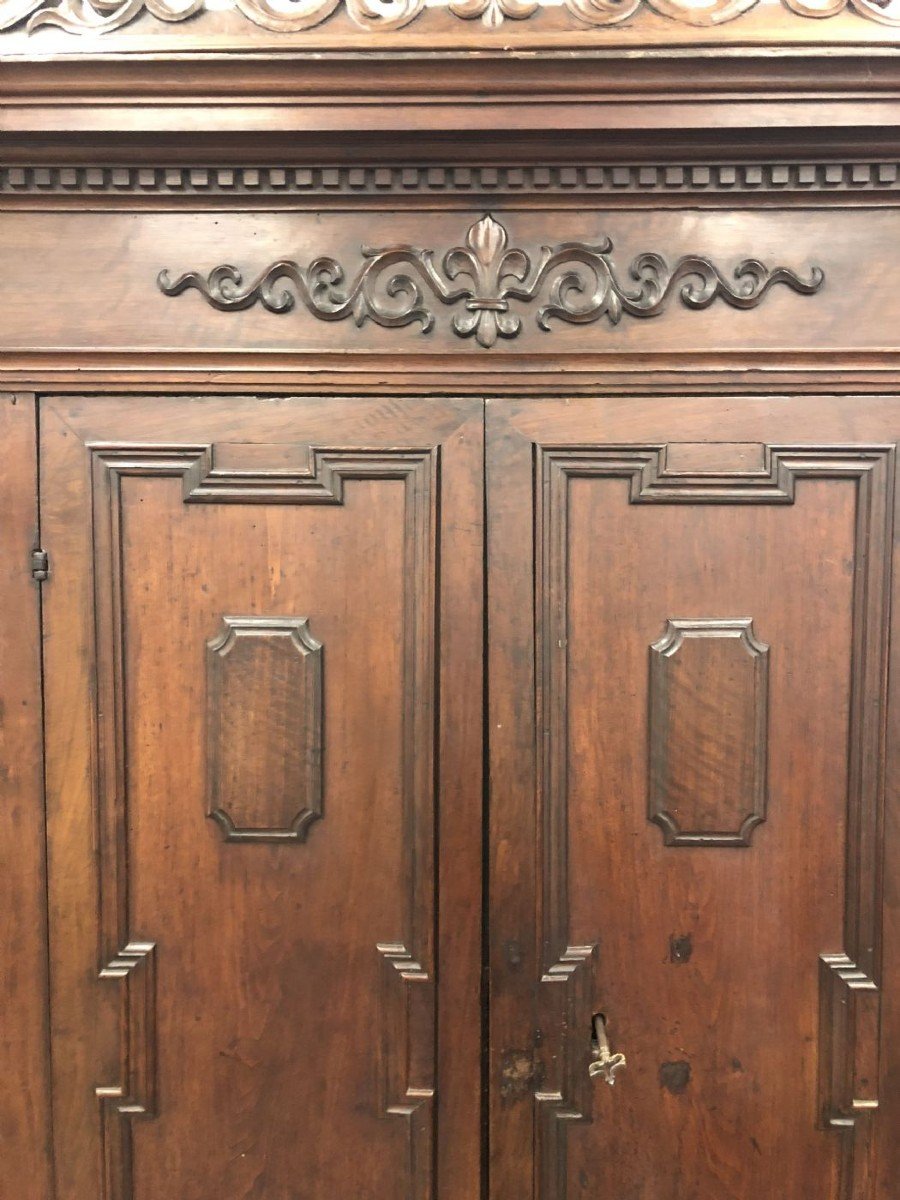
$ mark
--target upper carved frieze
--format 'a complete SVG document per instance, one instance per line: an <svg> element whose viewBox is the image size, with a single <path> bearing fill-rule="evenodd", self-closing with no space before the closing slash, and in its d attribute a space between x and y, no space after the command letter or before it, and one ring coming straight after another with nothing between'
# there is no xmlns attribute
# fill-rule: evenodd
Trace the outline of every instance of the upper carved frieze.
<svg viewBox="0 0 900 1200"><path fill-rule="evenodd" d="M0 0L0 31L23 27L30 31L49 25L72 33L98 34L123 28L146 14L164 22L182 22L206 12L232 8L259 27L279 33L298 33L320 26L342 10L353 25L371 33L394 31L413 23L427 11L439 8L464 21L478 21L489 30L502 26L507 21L538 20L552 9L572 17L572 26L603 27L615 26L645 14L656 14L685 25L707 27L727 23L761 6L761 0L224 0L86 0ZM831 18L848 10L874 22L900 27L900 0L779 0L775 6L804 18Z"/></svg>
<svg viewBox="0 0 900 1200"><path fill-rule="evenodd" d="M754 309L778 283L806 296L818 292L824 282L824 271L814 266L805 278L783 265L771 269L757 259L743 259L729 280L709 258L695 254L684 255L671 265L657 252L644 252L628 267L628 283L622 283L612 258L612 242L606 237L591 242L569 241L543 247L535 254L510 246L507 228L487 213L468 229L464 245L454 246L438 258L434 249L402 243L380 248L362 247L363 263L349 280L341 262L321 254L305 265L290 259L278 259L245 287L240 270L224 263L206 275L192 270L173 280L164 269L156 282L165 296L177 296L193 288L219 311L241 311L259 303L271 313L286 314L299 302L316 318L330 322L352 318L360 328L367 320L387 329L418 323L425 334L437 323L431 300L455 310L449 325L458 338L473 338L484 349L521 334L524 322L514 306L545 296L546 302L536 312L537 327L548 333L554 320L582 326L605 318L614 326L625 316L645 318L661 315L674 295L689 309L706 309L718 298L738 309Z"/></svg>

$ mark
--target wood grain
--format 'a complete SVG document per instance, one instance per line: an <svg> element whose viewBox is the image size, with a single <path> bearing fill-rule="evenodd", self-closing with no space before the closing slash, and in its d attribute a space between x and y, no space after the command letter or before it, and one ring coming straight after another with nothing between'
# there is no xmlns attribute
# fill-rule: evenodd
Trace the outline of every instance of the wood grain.
<svg viewBox="0 0 900 1200"><path fill-rule="evenodd" d="M662 830L666 845L750 845L753 829L765 819L767 802L766 771L768 728L768 647L757 640L750 619L667 618L665 634L650 646L648 755L649 759L648 816Z"/></svg>
<svg viewBox="0 0 900 1200"><path fill-rule="evenodd" d="M270 0L220 4L133 0L88 36L26 20L60 0L0 0L0 376L4 469L0 892L0 1197L21 1200L768 1200L896 1200L900 1166L900 826L897 779L899 644L890 623L900 371L894 253L900 231L899 1L852 0L818 21L802 15L814 2L468 0L315 0L274 17ZM730 280L744 259L825 275L815 296L775 286L749 311L739 287L694 311L665 272L688 255ZM28 573L40 489L50 570L41 595ZM590 1072L601 1030L625 1060L612 1089ZM195 289L164 297L155 281L195 270L218 307ZM40 603L46 665L46 798L41 793ZM679 621L715 635L664 644ZM72 0L68 13L87 17L99 0Z"/></svg>
<svg viewBox="0 0 900 1200"><path fill-rule="evenodd" d="M207 641L207 810L229 841L305 841L310 827L322 815L323 697L322 645L312 636L307 618L222 615L223 631Z"/></svg>
<svg viewBox="0 0 900 1200"><path fill-rule="evenodd" d="M478 1178L479 973L479 691L464 696L471 717L438 740L437 656L472 630L455 628L480 591L480 406L464 400L410 406L358 400L155 399L137 433L131 404L109 398L48 400L44 412L44 496L59 588L47 598L48 728L55 1080L61 1195L145 1196L282 1193L324 1197L337 1191L428 1200L445 1170L444 1195L471 1195ZM205 813L205 655L225 613L289 621L302 611L327 649L323 821L307 845L226 842ZM270 475L262 452L250 472L216 471L210 446L233 445L222 457L233 464L254 435L267 447L284 440L334 446L312 470L276 453ZM449 843L466 838L446 894L441 893L435 781L445 769L456 807L445 820ZM131 947L152 942L155 984L152 1014ZM456 562L437 623L437 554ZM116 1111L101 1128L91 1098L97 1080ZM264 746L245 744L249 776L266 777ZM441 686L458 706L453 656L441 663ZM437 518L438 458L452 441L441 475L447 486ZM99 857L95 862L91 795L98 797ZM98 760L91 753L91 727L98 728ZM81 539L92 525L94 547Z"/></svg>
<svg viewBox="0 0 900 1200"><path fill-rule="evenodd" d="M880 879L886 594L892 539L893 434L900 410L887 399L873 413L848 401L748 398L715 419L717 441L773 444L798 435L815 411L816 430L841 450L812 449L789 497L750 493L736 478L729 495L686 489L660 504L636 490L628 453L650 441L696 442L714 407L702 398L630 398L588 401L494 402L489 406L489 547L493 660L506 668L491 690L493 776L516 782L492 803L492 828L504 851L492 873L494 1038L493 1105L495 1195L533 1193L520 1161L537 1119L536 1195L552 1200L607 1192L667 1199L712 1192L732 1200L813 1186L831 1200L868 1200L874 1189L874 1133L891 1129L871 1101L879 1017L865 996L878 997L882 932ZM665 847L647 829L648 642L673 612L752 613L770 646L770 808L749 849ZM840 953L846 986L863 985L857 1017L827 1025L827 992L820 1002L819 956ZM629 1060L614 1090L587 1082L591 1016L603 1011L612 1049ZM531 1081L512 1104L497 1066L531 1029L535 1010L540 1034L528 1049ZM536 778L529 774L527 664L534 648L539 673L535 733L542 746ZM532 539L537 547L538 629L533 632L526 604ZM507 946L535 942L542 958L511 962ZM823 1108L819 1066L838 1062ZM529 447L546 463L533 495ZM535 787L539 802L532 821L523 819Z"/></svg>
<svg viewBox="0 0 900 1200"><path fill-rule="evenodd" d="M0 1141L0 1194L53 1196L53 1170L50 1146L52 1125L47 1018L48 980L44 808L43 803L39 591L29 572L29 557L38 537L34 397L23 394L0 394L0 436L8 457L3 473L0 531L0 581L3 618L0 624L0 777L3 801L0 810L0 948L4 967L0 974Z"/></svg>

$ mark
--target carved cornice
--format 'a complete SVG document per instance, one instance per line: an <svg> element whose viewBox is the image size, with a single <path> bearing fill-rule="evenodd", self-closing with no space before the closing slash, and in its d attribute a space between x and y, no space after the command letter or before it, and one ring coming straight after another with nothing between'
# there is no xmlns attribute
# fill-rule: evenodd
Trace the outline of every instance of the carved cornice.
<svg viewBox="0 0 900 1200"><path fill-rule="evenodd" d="M547 332L553 320L586 325L605 317L614 325L625 315L647 318L661 314L676 291L685 307L703 310L719 298L739 310L755 307L773 285L782 284L803 295L817 292L824 281L824 273L816 266L805 279L786 267L769 268L757 259L740 261L729 281L710 259L697 255L682 256L671 267L657 252L638 255L628 270L629 284L623 284L611 256L613 245L607 237L593 243L566 241L531 254L510 244L506 228L488 213L468 229L464 245L452 247L438 261L435 250L400 244L377 249L362 247L363 263L348 283L341 263L320 255L305 266L287 258L271 264L247 287L235 266L219 265L206 276L191 270L172 281L165 269L158 275L158 286L166 296L177 296L190 289L198 290L212 307L223 311L248 309L258 302L271 313L284 314L295 308L298 300L313 316L329 322L353 317L359 327L369 320L382 327L393 328L418 323L426 334L436 325L432 300L455 310L449 322L453 333L462 338L473 337L484 349L519 335L524 322L510 302L529 303L542 296L547 300L536 312L537 326Z"/></svg>
<svg viewBox="0 0 900 1200"><path fill-rule="evenodd" d="M797 193L823 195L900 192L900 163L893 161L869 162L788 162L763 163L510 165L485 166L361 165L265 167L111 166L0 166L0 196L120 196L178 198L246 197L250 199L299 197L484 196L572 195L577 196L722 196Z"/></svg>
<svg viewBox="0 0 900 1200"><path fill-rule="evenodd" d="M507 21L538 20L550 7L561 8L575 26L599 28L614 26L645 13L659 15L686 26L709 27L729 22L756 8L761 0L561 0L553 7L539 0L445 0L438 6L463 21L479 20L487 29L497 29ZM223 5L205 0L0 0L0 31L23 25L29 32L48 25L76 34L97 34L119 29L146 15L164 22L182 22ZM342 10L354 25L370 33L391 32L415 22L430 6L427 0L298 0L282 5L273 0L234 0L230 6L250 22L265 29L284 34L298 33L320 26ZM801 18L830 18L849 10L870 21L893 26L900 26L900 0L780 0L781 6Z"/></svg>

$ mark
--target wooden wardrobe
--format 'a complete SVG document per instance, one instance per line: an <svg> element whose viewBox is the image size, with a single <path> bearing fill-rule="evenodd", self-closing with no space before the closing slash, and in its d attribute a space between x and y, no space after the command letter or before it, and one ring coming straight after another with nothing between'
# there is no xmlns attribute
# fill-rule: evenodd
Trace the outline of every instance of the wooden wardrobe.
<svg viewBox="0 0 900 1200"><path fill-rule="evenodd" d="M895 555L900 392L900 0L0 0L0 1200L898 1200L900 1190L900 556Z"/></svg>

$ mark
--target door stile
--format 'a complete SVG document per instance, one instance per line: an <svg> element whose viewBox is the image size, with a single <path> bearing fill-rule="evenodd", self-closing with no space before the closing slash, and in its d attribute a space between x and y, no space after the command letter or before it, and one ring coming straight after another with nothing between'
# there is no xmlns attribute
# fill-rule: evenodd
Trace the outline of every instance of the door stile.
<svg viewBox="0 0 900 1200"><path fill-rule="evenodd" d="M0 394L0 438L4 451L2 517L0 524L0 704L0 761L3 767L3 803L0 809L0 936L6 968L0 974L0 1079L0 1126L3 1130L3 1152L0 1156L0 1196L40 1195L50 1200L55 1196L52 1149L52 1096L50 1081L49 987L46 820L44 802L43 683L41 640L41 584L35 557L41 546L36 398L32 393L4 392Z"/></svg>
<svg viewBox="0 0 900 1200"><path fill-rule="evenodd" d="M534 800L537 768L534 740L534 609L522 599L533 596L534 545L531 518L531 488L534 466L532 446L495 413L494 401L486 401L486 478L487 530L490 805L489 813L491 921L489 931L490 989L489 1107L489 1196L494 1200L534 1195L535 1092L539 1085L542 1032L537 1023L533 982L542 951L533 906L536 864L537 828Z"/></svg>

